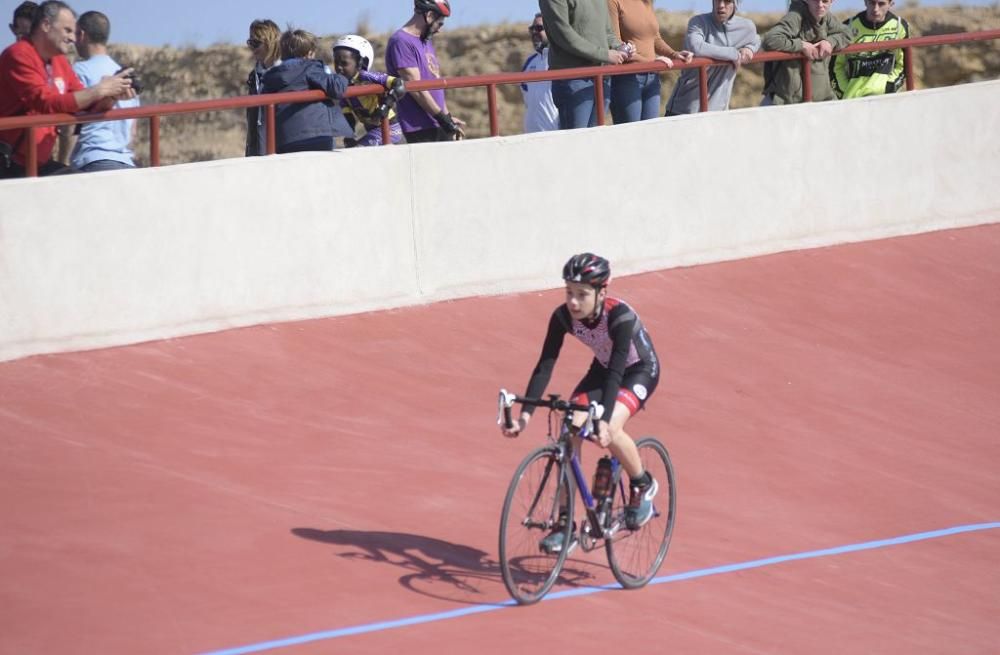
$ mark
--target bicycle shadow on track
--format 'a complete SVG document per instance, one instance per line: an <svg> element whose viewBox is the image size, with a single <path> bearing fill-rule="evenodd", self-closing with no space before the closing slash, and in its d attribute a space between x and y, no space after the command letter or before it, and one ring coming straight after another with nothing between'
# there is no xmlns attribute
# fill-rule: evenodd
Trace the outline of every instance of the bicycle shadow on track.
<svg viewBox="0 0 1000 655"><path fill-rule="evenodd" d="M344 530L323 530L312 528L295 528L290 531L298 537L332 545L352 548L335 554L344 559L390 565L402 569L404 573L399 579L399 584L410 591L438 599L474 605L503 605L507 596L502 580L499 562L484 551L468 546L420 535L392 532ZM590 586L597 583L595 570L591 563L574 561L566 564L557 582L558 586L573 587Z"/></svg>

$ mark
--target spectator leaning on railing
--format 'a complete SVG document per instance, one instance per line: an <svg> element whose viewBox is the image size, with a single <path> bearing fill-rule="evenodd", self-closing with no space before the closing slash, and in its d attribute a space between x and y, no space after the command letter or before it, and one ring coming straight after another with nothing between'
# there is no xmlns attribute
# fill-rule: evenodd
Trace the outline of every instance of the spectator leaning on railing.
<svg viewBox="0 0 1000 655"><path fill-rule="evenodd" d="M905 84L904 52L900 47L892 51L862 52L839 55L834 58L831 70L831 79L837 96L841 98L851 98L892 93L901 90ZM893 6L893 0L865 0L866 10L849 19L846 24L854 35L853 43L875 43L909 38L910 34L907 22L890 11Z"/></svg>
<svg viewBox="0 0 1000 655"><path fill-rule="evenodd" d="M630 62L644 62L661 61L672 69L675 59L688 64L694 56L687 50L677 51L664 41L660 34L659 23L654 10L652 0L607 0L612 28L618 38L636 47ZM657 118L660 112L661 84L659 72L618 75L611 77L611 89L610 106L614 124Z"/></svg>
<svg viewBox="0 0 1000 655"><path fill-rule="evenodd" d="M316 59L317 39L312 33L299 29L288 29L282 34L280 42L282 62L268 70L263 76L263 93L280 93L313 90L321 90L332 100L340 100L348 88L348 81L344 76L334 73L321 61ZM288 103L276 105L276 146L278 154L306 151L331 151L334 147L334 139L338 136L346 137L354 135L338 105L325 101L312 101L303 103Z"/></svg>
<svg viewBox="0 0 1000 655"><path fill-rule="evenodd" d="M36 2L24 1L14 10L12 22L9 26L11 32L17 41L26 38L30 32L34 13L38 6Z"/></svg>
<svg viewBox="0 0 1000 655"><path fill-rule="evenodd" d="M104 77L94 86L85 88L73 71L66 57L75 43L76 15L68 5L57 0L48 0L40 5L35 14L29 37L10 46L0 56L0 116L6 117L53 113L74 113L81 110L106 111L112 107L116 100L134 97L129 69L117 75ZM24 177L27 152L27 129L0 131L0 177ZM57 139L56 127L40 127L35 129L39 174L44 175L74 171L50 158Z"/></svg>
<svg viewBox="0 0 1000 655"><path fill-rule="evenodd" d="M723 111L729 108L735 76L741 66L750 62L762 43L754 23L749 19L736 16L739 0L712 0L713 12L693 16L688 22L685 40L685 48L693 52L696 57L728 61L732 65L710 67L707 72L708 111ZM700 111L700 93L698 69L683 69L667 103L666 116L694 113Z"/></svg>
<svg viewBox="0 0 1000 655"><path fill-rule="evenodd" d="M73 167L84 172L134 168L133 153L130 146L135 120L126 120L93 122L77 126L77 137L67 136L66 152L72 151L69 161ZM107 54L107 45L110 34L110 22L104 13L89 11L81 15L77 22L76 37L76 49L82 59L73 65L74 71L85 86L92 86L98 83L102 77L116 74L122 67ZM137 97L118 101L113 108L119 109L139 106L140 102ZM139 91L133 77L133 90Z"/></svg>
<svg viewBox="0 0 1000 655"><path fill-rule="evenodd" d="M833 0L792 0L789 11L778 23L765 34L762 40L764 50L800 54L808 58L811 69L812 101L823 101L836 99L829 77L829 61L832 53L850 44L852 36L848 28L828 13ZM761 105L802 103L804 96L802 81L801 59L786 61L766 62L764 70L765 85Z"/></svg>
<svg viewBox="0 0 1000 655"><path fill-rule="evenodd" d="M549 38L549 69L555 70L611 64L616 65L626 63L634 53L634 48L622 42L613 32L606 0L539 0L539 6ZM553 101L558 109L561 130L596 126L597 122L597 108L594 101L594 78L579 78L567 80L556 80L552 82ZM610 91L610 79L604 78L604 90L606 99Z"/></svg>

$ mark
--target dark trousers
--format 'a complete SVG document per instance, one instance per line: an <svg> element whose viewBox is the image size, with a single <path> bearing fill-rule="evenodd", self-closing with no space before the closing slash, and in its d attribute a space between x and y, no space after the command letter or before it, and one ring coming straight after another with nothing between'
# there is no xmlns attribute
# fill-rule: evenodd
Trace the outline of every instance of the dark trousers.
<svg viewBox="0 0 1000 655"><path fill-rule="evenodd" d="M439 128L436 127L412 132L404 132L405 142L409 144L448 141L454 140L454 137L449 135Z"/></svg>
<svg viewBox="0 0 1000 655"><path fill-rule="evenodd" d="M50 160L38 166L38 176L44 176L70 174L80 172L76 169L65 165L54 160ZM21 178L26 176L26 168L11 161L9 168L0 165L0 179L4 179Z"/></svg>
<svg viewBox="0 0 1000 655"><path fill-rule="evenodd" d="M285 154L297 152L318 151L326 152L334 150L334 140L332 136L321 136L285 144L277 148L277 154Z"/></svg>

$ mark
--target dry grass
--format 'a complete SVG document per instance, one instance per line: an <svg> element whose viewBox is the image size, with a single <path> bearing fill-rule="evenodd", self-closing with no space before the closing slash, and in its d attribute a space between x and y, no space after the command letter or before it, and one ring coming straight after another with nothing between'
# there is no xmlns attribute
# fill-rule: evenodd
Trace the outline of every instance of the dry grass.
<svg viewBox="0 0 1000 655"><path fill-rule="evenodd" d="M243 46L218 45L204 49L186 49L116 46L111 53L122 63L137 67L147 88L142 97L145 105L237 96L245 93L245 80L253 62ZM450 77L519 70L530 51L530 43L522 25L503 24L441 32L436 41L442 69ZM161 156L163 164L243 156L246 123L241 110L176 116L162 119ZM1000 77L1000 39L956 47L918 48L914 69L918 88L929 88ZM913 35L930 35L1000 28L1000 7L951 7L906 8L898 12L909 21ZM485 89L459 89L449 91L449 106L454 114L467 121L471 138L489 134ZM498 88L501 134L520 133L523 115L520 92L516 84ZM762 65L752 65L742 70L735 85L732 106L738 108L757 104L762 86ZM669 44L680 47L690 13L660 12L661 32ZM750 15L762 34L780 18L780 13ZM381 60L388 34L367 34ZM678 73L665 73L663 103ZM148 143L145 121L140 127L138 144ZM328 53L334 37L324 38L322 51ZM145 147L138 148L141 159L147 154ZM841 18L846 18L854 12L843 12Z"/></svg>

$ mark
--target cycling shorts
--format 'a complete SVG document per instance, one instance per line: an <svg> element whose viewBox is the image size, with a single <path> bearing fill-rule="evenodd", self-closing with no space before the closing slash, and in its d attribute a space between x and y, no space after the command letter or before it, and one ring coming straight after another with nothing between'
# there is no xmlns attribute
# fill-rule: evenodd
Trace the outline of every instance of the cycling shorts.
<svg viewBox="0 0 1000 655"><path fill-rule="evenodd" d="M656 389L658 382L658 376L652 376L648 368L642 365L638 365L627 368L624 372L621 385L617 394L616 401L625 405L629 410L631 417L644 407L648 399ZM605 405L605 419L610 419L610 413L613 409L613 404L609 408L602 398L607 369L595 359L587 373L574 389L572 402L579 404L588 404L593 400Z"/></svg>

